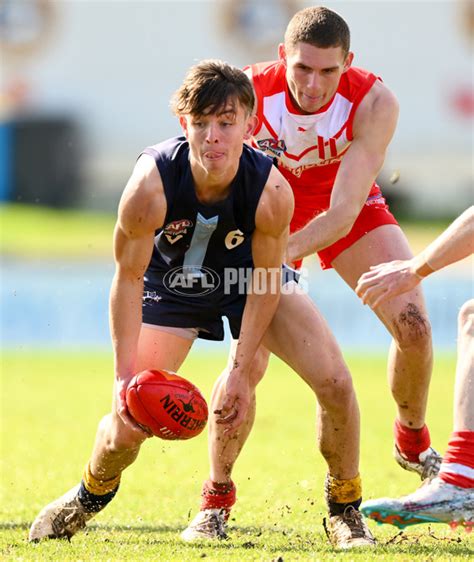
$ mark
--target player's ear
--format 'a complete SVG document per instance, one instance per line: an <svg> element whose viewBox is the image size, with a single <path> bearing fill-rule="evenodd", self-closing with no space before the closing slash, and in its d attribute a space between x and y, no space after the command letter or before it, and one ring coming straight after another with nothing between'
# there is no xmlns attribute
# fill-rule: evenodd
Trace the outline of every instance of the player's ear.
<svg viewBox="0 0 474 562"><path fill-rule="evenodd" d="M345 59L344 63L343 72L345 72L351 67L354 57L354 53L349 51Z"/></svg>
<svg viewBox="0 0 474 562"><path fill-rule="evenodd" d="M282 43L280 43L278 47L278 52L279 60L285 64L286 66L286 52L285 45Z"/></svg>
<svg viewBox="0 0 474 562"><path fill-rule="evenodd" d="M244 140L248 140L251 138L254 131L257 126L258 122L258 117L254 114L250 116L249 115L246 126L246 130L244 134Z"/></svg>
<svg viewBox="0 0 474 562"><path fill-rule="evenodd" d="M186 116L182 115L179 116L179 121L181 126L183 130L184 135L187 139L188 128L187 130L187 121Z"/></svg>

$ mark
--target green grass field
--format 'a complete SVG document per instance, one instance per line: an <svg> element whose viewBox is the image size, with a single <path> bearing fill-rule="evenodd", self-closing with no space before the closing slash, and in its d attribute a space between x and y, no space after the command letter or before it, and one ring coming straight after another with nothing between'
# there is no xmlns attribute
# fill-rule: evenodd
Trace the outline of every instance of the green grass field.
<svg viewBox="0 0 474 562"><path fill-rule="evenodd" d="M58 210L37 206L13 204L2 204L0 208L0 254L22 258L35 259L41 258L94 259L105 257L110 258L112 250L112 238L115 219L114 214L80 210ZM448 225L450 221L412 222L401 223L415 253L419 251L435 238Z"/></svg>
<svg viewBox="0 0 474 562"><path fill-rule="evenodd" d="M398 560L466 560L474 555L474 537L460 530L453 532L446 525L414 526L400 534L394 527L370 524L379 542L378 550L343 553L332 550L323 534L322 519L325 514L323 495L325 465L315 448L315 403L309 389L284 365L275 359L259 389L256 425L234 471L239 498L230 522L230 540L216 544L187 545L177 536L197 509L201 483L207 475L206 435L187 442L167 442L154 438L146 442L136 463L124 473L120 492L107 509L91 522L89 530L68 541L49 541L30 545L26 540L28 525L42 507L77 483L90 453L97 422L109 409L111 380L111 357L107 354L36 353L22 350L2 354L2 507L0 523L0 555L3 560L31 560L52 561L75 560L234 560ZM385 374L386 356L347 356L356 385L362 412L361 470L366 498L412 492L418 485L417 477L400 469L391 458L394 406L389 396ZM428 420L434 445L443 452L451 429L452 411L452 392L455 364L454 355L437 355L430 399ZM225 364L225 353L208 354L192 353L180 372L193 379L208 398L214 378Z"/></svg>

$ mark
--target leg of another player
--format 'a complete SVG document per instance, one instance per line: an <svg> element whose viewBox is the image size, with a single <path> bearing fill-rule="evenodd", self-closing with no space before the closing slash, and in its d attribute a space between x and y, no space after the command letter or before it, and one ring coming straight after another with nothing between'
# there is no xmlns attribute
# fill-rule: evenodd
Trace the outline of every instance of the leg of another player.
<svg viewBox="0 0 474 562"><path fill-rule="evenodd" d="M443 481L454 486L471 489L471 495L474 490L474 299L470 299L462 306L458 316L458 356L454 394L454 426L443 461L439 475ZM473 504L470 509L474 509Z"/></svg>
<svg viewBox="0 0 474 562"><path fill-rule="evenodd" d="M402 528L408 525L433 522L447 523L453 526L460 524L471 530L474 525L474 299L463 304L459 314L458 325L458 357L454 397L454 430L451 435L438 477L421 487L413 493L399 498L380 498L368 501L362 507L363 512L369 517L379 522L392 524Z"/></svg>
<svg viewBox="0 0 474 562"><path fill-rule="evenodd" d="M474 431L474 298L464 304L460 311L458 321L458 359L456 373L456 378L454 396L454 431Z"/></svg>
<svg viewBox="0 0 474 562"><path fill-rule="evenodd" d="M425 417L432 366L432 354L431 329L421 288L418 287L412 291L394 298L377 308L376 313L393 337L388 360L388 378L392 393L398 407L398 413L395 425L396 455L397 461L405 468L419 473L423 478L435 476L439 468L440 458L430 447L430 439L428 430L425 424ZM409 259L412 254L405 236L397 225L385 225L372 230L339 255L332 263L334 268L348 284L354 289L361 274L369 270L370 266L398 259Z"/></svg>

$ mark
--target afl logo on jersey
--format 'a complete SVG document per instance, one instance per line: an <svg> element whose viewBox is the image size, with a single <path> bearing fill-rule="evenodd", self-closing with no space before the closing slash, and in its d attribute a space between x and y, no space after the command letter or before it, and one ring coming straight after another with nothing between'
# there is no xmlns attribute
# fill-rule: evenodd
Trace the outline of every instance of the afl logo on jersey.
<svg viewBox="0 0 474 562"><path fill-rule="evenodd" d="M221 282L219 275L211 269L203 266L179 266L172 269L166 273L163 279L163 283L170 292L180 296L191 297L197 297L209 294L215 291L219 286Z"/></svg>
<svg viewBox="0 0 474 562"><path fill-rule="evenodd" d="M180 219L167 224L163 229L163 233L169 243L172 244L176 243L179 240L187 233L188 228L193 227L193 222L188 219Z"/></svg>
<svg viewBox="0 0 474 562"><path fill-rule="evenodd" d="M257 140L257 144L260 149L265 152L269 152L276 156L280 156L284 153L286 149L286 145L284 140L279 140L272 138Z"/></svg>

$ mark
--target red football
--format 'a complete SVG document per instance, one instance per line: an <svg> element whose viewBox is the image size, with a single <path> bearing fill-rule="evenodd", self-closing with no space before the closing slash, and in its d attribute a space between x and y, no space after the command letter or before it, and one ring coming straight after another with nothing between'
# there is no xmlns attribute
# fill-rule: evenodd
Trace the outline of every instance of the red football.
<svg viewBox="0 0 474 562"><path fill-rule="evenodd" d="M184 378L172 372L164 370L146 370L135 375L129 384L126 393L126 400L128 409L132 417L140 424L149 428L155 436L168 440L189 439L198 435L204 428L207 422L208 414L207 403L198 388Z"/></svg>

